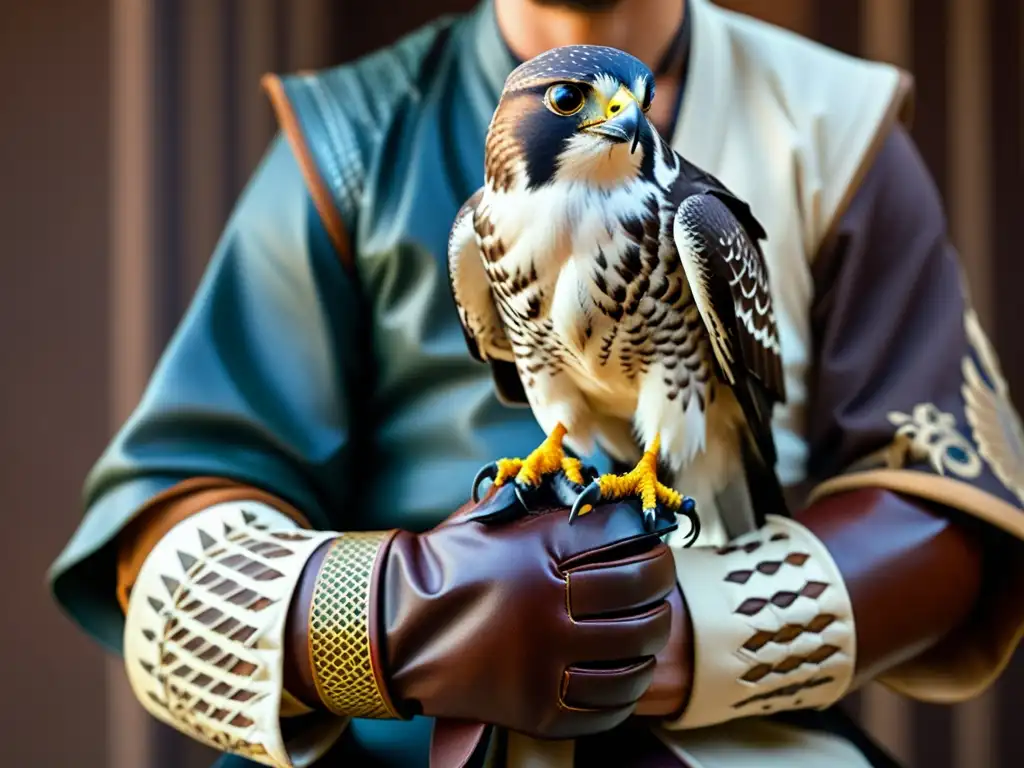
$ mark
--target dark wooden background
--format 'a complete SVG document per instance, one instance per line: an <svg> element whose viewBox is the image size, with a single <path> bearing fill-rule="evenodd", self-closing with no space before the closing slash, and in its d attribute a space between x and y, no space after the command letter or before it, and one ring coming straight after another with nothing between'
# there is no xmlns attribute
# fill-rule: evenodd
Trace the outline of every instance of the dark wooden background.
<svg viewBox="0 0 1024 768"><path fill-rule="evenodd" d="M132 408L155 359L191 295L231 205L275 128L258 84L259 74L342 62L387 42L440 12L466 9L471 0L379 0L371 6L349 0L0 0L0 235L0 433L4 450L0 468L0 537L6 542L0 572L8 607L0 637L3 689L0 710L5 765L134 768L200 768L212 755L149 720L128 693L118 661L107 659L50 604L43 583L44 570L63 545L78 519L80 481L113 430ZM916 75L918 87L915 135L945 195L952 230L966 262L974 294L1016 393L1024 388L1024 339L1017 316L1021 303L1020 229L1024 100L1024 4L1015 0L731 0L721 3L760 16L847 51L900 63ZM871 730L914 768L1014 768L1024 764L1024 751L1015 731L1024 700L1024 662L1018 659L999 686L979 701L955 708L913 706L872 687L851 703Z"/></svg>

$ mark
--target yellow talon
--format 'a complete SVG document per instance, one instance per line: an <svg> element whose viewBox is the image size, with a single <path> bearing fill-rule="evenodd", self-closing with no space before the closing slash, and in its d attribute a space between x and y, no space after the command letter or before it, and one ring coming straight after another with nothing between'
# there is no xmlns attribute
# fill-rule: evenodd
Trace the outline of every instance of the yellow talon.
<svg viewBox="0 0 1024 768"><path fill-rule="evenodd" d="M596 476L596 472L578 458L566 456L562 444L569 430L559 422L540 445L525 458L503 458L483 466L474 478L471 495L473 502L481 502L480 488L483 481L490 480L494 489L514 483L516 495L521 504L528 507L534 502L525 500L532 498L533 492L545 489L563 505L571 504L576 494Z"/></svg>
<svg viewBox="0 0 1024 768"><path fill-rule="evenodd" d="M660 482L657 475L657 466L660 449L660 437L656 435L634 469L622 475L609 474L599 477L578 495L570 510L569 519L570 525L577 518L590 512L597 504L621 501L631 497L640 498L645 530L649 532L657 529L659 505L676 516L684 516L691 521L691 531L684 546L689 546L699 537L700 525L694 501Z"/></svg>
<svg viewBox="0 0 1024 768"><path fill-rule="evenodd" d="M561 468L568 480L578 485L584 485L584 480L582 470L582 463L579 459L568 457L563 457L561 461Z"/></svg>
<svg viewBox="0 0 1024 768"><path fill-rule="evenodd" d="M659 502L673 512L678 512L682 505L682 495L659 481L657 475L657 462L660 449L660 438L656 434L649 447L633 470L623 475L603 475L598 480L602 500L616 501L636 495L642 500L642 507L645 511L654 510ZM585 513L581 507L580 514Z"/></svg>
<svg viewBox="0 0 1024 768"><path fill-rule="evenodd" d="M584 484L582 461L578 459L564 456L563 441L568 430L559 422L542 444L524 459L512 458L500 459L497 463L497 475L493 481L495 486L500 486L514 479L518 484L533 487L539 486L543 478L562 470L568 480L578 485Z"/></svg>
<svg viewBox="0 0 1024 768"><path fill-rule="evenodd" d="M521 459L511 458L506 458L497 460L497 475L493 481L496 486L500 486L516 476L522 467L523 463Z"/></svg>
<svg viewBox="0 0 1024 768"><path fill-rule="evenodd" d="M557 424L550 435L523 461L521 469L516 477L516 481L521 484L534 487L538 485L542 477L555 473L560 469L564 456L562 442L567 431L563 425Z"/></svg>

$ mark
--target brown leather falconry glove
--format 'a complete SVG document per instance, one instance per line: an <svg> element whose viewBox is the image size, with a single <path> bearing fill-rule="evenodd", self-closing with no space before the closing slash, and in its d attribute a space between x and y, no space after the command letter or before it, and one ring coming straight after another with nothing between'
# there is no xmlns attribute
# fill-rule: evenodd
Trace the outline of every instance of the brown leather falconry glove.
<svg viewBox="0 0 1024 768"><path fill-rule="evenodd" d="M599 508L569 526L564 510L542 513L495 525L480 521L506 502L504 488L477 506L423 535L400 532L393 538L381 567L381 632L387 688L400 712L487 722L533 736L563 738L604 731L627 719L654 676L654 658L668 640L671 618L667 597L677 588L672 555L653 533L646 533L635 509L625 504Z"/></svg>

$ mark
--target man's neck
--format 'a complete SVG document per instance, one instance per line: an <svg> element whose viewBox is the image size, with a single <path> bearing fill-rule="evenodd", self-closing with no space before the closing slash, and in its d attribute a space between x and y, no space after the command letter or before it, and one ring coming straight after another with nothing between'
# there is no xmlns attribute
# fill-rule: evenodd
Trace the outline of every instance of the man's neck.
<svg viewBox="0 0 1024 768"><path fill-rule="evenodd" d="M623 0L609 11L587 12L564 7L537 4L531 0L495 0L495 10L499 26L507 43L517 57L526 60L554 47L578 44L605 45L621 49L635 56L653 69L657 66L671 43L682 20L685 0Z"/></svg>

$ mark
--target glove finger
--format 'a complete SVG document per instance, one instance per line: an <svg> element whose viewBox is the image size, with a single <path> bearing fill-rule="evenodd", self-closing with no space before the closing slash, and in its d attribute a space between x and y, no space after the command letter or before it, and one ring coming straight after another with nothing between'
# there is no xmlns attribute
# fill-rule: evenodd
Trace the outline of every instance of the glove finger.
<svg viewBox="0 0 1024 768"><path fill-rule="evenodd" d="M663 601L640 615L615 618L596 619L573 622L569 631L568 646L568 657L574 659L578 665L593 661L604 665L629 661L636 661L657 655L664 647L669 638L671 627L671 608L667 601Z"/></svg>
<svg viewBox="0 0 1024 768"><path fill-rule="evenodd" d="M560 697L562 705L571 709L614 709L633 706L649 688L654 676L655 658L615 668L596 668L570 667L564 672Z"/></svg>
<svg viewBox="0 0 1024 768"><path fill-rule="evenodd" d="M577 620L640 612L667 597L676 587L675 567L671 551L663 544L658 544L652 550L611 562L580 566L567 573L566 580L568 594L567 605L571 618Z"/></svg>
<svg viewBox="0 0 1024 768"><path fill-rule="evenodd" d="M567 510L559 510L538 515L530 524L545 526L553 559L564 568L571 568L585 563L622 557L622 550L631 549L635 552L651 548L661 541L658 535L645 529L643 519L634 506L626 502L598 506L569 525Z"/></svg>

